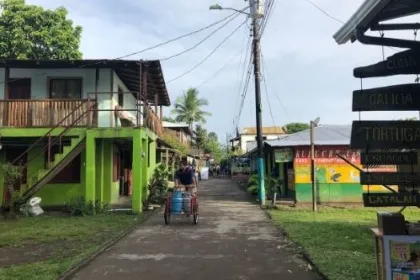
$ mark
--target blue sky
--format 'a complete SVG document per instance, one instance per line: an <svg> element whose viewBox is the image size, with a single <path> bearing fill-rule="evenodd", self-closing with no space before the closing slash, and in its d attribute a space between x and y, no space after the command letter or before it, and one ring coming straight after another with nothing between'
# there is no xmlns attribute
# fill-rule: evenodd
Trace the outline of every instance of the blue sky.
<svg viewBox="0 0 420 280"><path fill-rule="evenodd" d="M322 124L349 124L359 116L351 111L352 90L360 89L360 81L352 76L353 68L379 62L382 58L382 47L365 46L358 43L337 45L332 36L342 25L322 13L304 0L274 0L278 2L270 18L262 39L262 51L266 68L265 75L268 89L267 94L263 91L263 125L268 126L274 125L266 100L270 103L275 125L282 125L292 122L307 122L319 116ZM83 28L81 49L85 58L114 58L146 48L205 26L228 15L229 11L209 11L208 6L216 3L228 7L242 8L247 4L242 0L221 0L217 3L213 0L83 0L27 0L27 3L41 5L47 8L64 6L68 9L70 18ZM210 106L206 109L213 114L205 125L208 130L217 132L220 139L224 141L226 134L234 131L233 121L235 108L238 101L242 62L240 52L247 40L248 32L245 26L233 36L210 58L198 68L185 76L168 84L168 88L172 102L188 87L196 87L211 78L229 59L233 58L223 71L199 89L201 96L209 100ZM186 54L162 63L166 82L183 73L200 61L234 29L245 19L242 15L194 50ZM132 59L158 59L172 55L192 46L212 31L209 30L131 58ZM337 0L311 0L339 20L346 21L357 9L363 0L341 0L337 6ZM238 127L255 126L254 87L250 85ZM362 82L365 88L408 82L414 82L415 76L399 76L397 77L366 79ZM362 119L392 119L408 116L417 116L418 112L376 112L374 113L362 113ZM397 36L413 38L413 31ZM395 51L385 48L385 56L392 55Z"/></svg>

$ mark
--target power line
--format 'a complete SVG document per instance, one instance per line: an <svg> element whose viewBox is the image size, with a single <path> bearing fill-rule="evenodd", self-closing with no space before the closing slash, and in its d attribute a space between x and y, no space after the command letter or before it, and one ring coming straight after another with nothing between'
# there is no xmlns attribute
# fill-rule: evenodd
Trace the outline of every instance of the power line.
<svg viewBox="0 0 420 280"><path fill-rule="evenodd" d="M303 0L308 3L317 9L325 15L330 18L340 23L344 24L344 21L341 20L331 15L319 6L312 1L310 0Z"/></svg>
<svg viewBox="0 0 420 280"><path fill-rule="evenodd" d="M267 87L265 79L265 76L268 76L267 68L266 67L263 54L261 50L261 62L264 73L263 80L265 84L266 89ZM291 121L291 119L285 107L278 96L274 90L274 95L279 103L281 107L287 118Z"/></svg>
<svg viewBox="0 0 420 280"><path fill-rule="evenodd" d="M197 89L205 85L213 79L219 74L237 57L238 57L239 54L241 54L241 52L238 52L229 59L226 64L225 64L218 70L209 78L199 85L200 86L194 87L197 88Z"/></svg>
<svg viewBox="0 0 420 280"><path fill-rule="evenodd" d="M193 35L208 29L219 24L219 23L223 22L227 20L236 14L240 14L237 12L235 12L223 18L222 19L212 23L211 24L194 31L188 33L168 40L164 42L141 50L118 57L113 59L109 59L110 60L118 60L139 54L143 53L150 50L166 45L173 42ZM92 63L87 63L83 65L73 68L84 68L84 67L96 65L108 60L108 59L98 62ZM17 79L10 80L8 81L4 80L0 82L0 84L9 83L15 82L24 79L22 78L15 78ZM36 75L31 76L31 78L33 78L46 75L49 73L48 72L44 72ZM60 69L56 69L55 72L56 72L60 71ZM67 70L68 69L62 69L61 71Z"/></svg>
<svg viewBox="0 0 420 280"><path fill-rule="evenodd" d="M182 74L168 81L167 84L176 80L188 74L197 68L202 64L216 52L225 42L245 24L245 21L236 28L220 43L202 60L194 66Z"/></svg>
<svg viewBox="0 0 420 280"><path fill-rule="evenodd" d="M237 99L235 103L235 107L233 117L233 122L232 124L234 125L233 130L235 131L236 129L235 124L235 120L237 111L241 96L241 92L242 84L246 75L247 71L246 73L248 67L250 66L246 67L247 59L247 55L249 48L250 50L251 37L249 33L248 34L248 38L245 49L243 49L243 45L241 51L245 50L244 54L243 59L242 67L240 69L239 67L238 78L239 83L238 84ZM246 37L247 32L246 33L246 29L244 34ZM242 53L241 55L241 62L242 60Z"/></svg>
<svg viewBox="0 0 420 280"><path fill-rule="evenodd" d="M193 46L181 52L170 56L159 60L164 61L165 61L179 56L188 52L194 49L200 45L212 36L219 31L224 27L235 19L240 15L242 14L238 13L235 16L216 29L208 35L203 39ZM234 15L233 13L232 15Z"/></svg>

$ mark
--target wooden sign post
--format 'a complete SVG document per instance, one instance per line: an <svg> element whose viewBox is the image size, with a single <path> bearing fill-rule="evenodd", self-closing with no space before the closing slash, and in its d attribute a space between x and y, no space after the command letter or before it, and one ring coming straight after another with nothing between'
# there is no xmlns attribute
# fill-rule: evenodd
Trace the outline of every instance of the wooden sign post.
<svg viewBox="0 0 420 280"><path fill-rule="evenodd" d="M353 103L352 109L354 112L359 111L416 111L420 110L420 84L401 84L403 85L398 85L362 90L357 90L353 92Z"/></svg>
<svg viewBox="0 0 420 280"><path fill-rule="evenodd" d="M395 75L408 74L420 74L420 54L418 50L407 50L395 54L389 57L384 61L371 65L363 67L359 67L354 69L354 77L359 78L378 77L382 77Z"/></svg>
<svg viewBox="0 0 420 280"><path fill-rule="evenodd" d="M350 144L350 149L366 149L370 150L381 149L420 149L420 121L353 121Z"/></svg>
<svg viewBox="0 0 420 280"><path fill-rule="evenodd" d="M413 165L417 164L418 159L416 151L402 152L388 152L384 151L380 152L362 151L361 154L361 164L364 165Z"/></svg>

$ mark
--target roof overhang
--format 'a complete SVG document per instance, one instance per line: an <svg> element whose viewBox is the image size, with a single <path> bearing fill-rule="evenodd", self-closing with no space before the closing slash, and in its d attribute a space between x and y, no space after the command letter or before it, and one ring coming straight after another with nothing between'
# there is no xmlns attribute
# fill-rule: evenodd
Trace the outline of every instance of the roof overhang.
<svg viewBox="0 0 420 280"><path fill-rule="evenodd" d="M356 39L356 29L364 33L370 28L380 22L394 19L412 15L420 12L420 3L416 0L366 0L351 17L333 36L333 37L338 44L344 44L349 41L354 42Z"/></svg>
<svg viewBox="0 0 420 280"><path fill-rule="evenodd" d="M159 60L144 61L132 60L118 60L96 59L87 59L83 60L0 60L0 67L31 69L72 69L77 68L100 69L113 69L122 81L133 94L136 97L135 93L139 91L140 87L140 64L147 72L147 94L146 98L149 103L155 104L155 96L158 95L158 105L170 106L170 100L163 74L162 68Z"/></svg>

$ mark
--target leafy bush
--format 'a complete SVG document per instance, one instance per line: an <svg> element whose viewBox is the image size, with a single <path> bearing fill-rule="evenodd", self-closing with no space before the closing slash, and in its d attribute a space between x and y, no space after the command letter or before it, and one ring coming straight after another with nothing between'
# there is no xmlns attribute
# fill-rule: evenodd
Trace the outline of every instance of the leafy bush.
<svg viewBox="0 0 420 280"><path fill-rule="evenodd" d="M266 183L264 184L266 195L269 196L273 195L276 192L278 192L279 180L278 178L275 178L269 175L265 175L264 182ZM252 194L254 195L258 194L258 176L257 174L253 174L249 179L247 185L247 191Z"/></svg>
<svg viewBox="0 0 420 280"><path fill-rule="evenodd" d="M152 176L149 182L148 188L149 192L147 199L144 203L146 209L152 203L162 203L163 199L167 192L169 183L168 178L171 173L168 167L164 164L161 164L156 167Z"/></svg>
<svg viewBox="0 0 420 280"><path fill-rule="evenodd" d="M71 214L73 216L86 216L90 215L107 213L110 208L108 204L107 203L103 203L98 200L96 200L94 204L92 201L86 201L85 197L83 196L76 196L69 200L71 201L66 202L66 206L67 212Z"/></svg>
<svg viewBox="0 0 420 280"><path fill-rule="evenodd" d="M10 163L6 163L1 165L2 170L4 175L4 184L10 199L9 200L9 211L14 215L16 212L24 202L21 196L19 191L20 187L18 187L20 184L20 180L22 176L22 171L23 167L19 165L13 165ZM18 191L14 188L17 187Z"/></svg>

